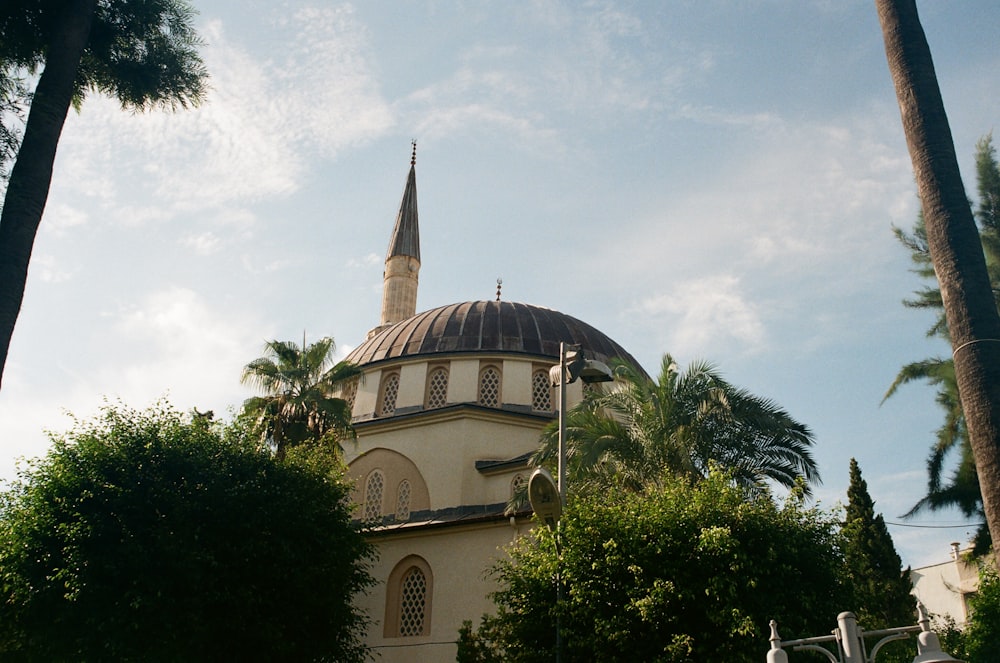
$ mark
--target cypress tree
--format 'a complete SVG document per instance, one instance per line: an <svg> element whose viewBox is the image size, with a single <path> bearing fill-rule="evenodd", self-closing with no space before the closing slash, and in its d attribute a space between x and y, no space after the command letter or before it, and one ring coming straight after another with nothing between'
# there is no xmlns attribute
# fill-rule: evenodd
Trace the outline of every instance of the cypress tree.
<svg viewBox="0 0 1000 663"><path fill-rule="evenodd" d="M881 514L875 514L874 504L857 462L853 457L850 462L850 484L848 490L848 501L843 529L846 572L855 604L849 608L858 616L860 624L869 630L880 628L910 625L915 622L915 600L910 594L912 586L909 567L901 571L902 563Z"/></svg>

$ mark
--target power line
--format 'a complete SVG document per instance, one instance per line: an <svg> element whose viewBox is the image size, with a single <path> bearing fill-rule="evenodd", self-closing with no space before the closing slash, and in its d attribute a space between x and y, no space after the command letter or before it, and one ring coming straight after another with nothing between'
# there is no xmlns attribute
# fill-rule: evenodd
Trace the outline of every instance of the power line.
<svg viewBox="0 0 1000 663"><path fill-rule="evenodd" d="M901 527L920 528L937 529L960 528L966 528L983 526L986 523L970 523L958 525L926 525L903 523L885 521L885 525L891 525Z"/></svg>

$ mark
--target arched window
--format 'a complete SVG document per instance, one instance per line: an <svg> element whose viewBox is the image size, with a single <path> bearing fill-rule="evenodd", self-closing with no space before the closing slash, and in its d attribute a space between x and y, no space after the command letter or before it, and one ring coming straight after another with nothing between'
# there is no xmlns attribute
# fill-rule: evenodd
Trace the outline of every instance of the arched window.
<svg viewBox="0 0 1000 663"><path fill-rule="evenodd" d="M532 409L541 412L552 412L552 388L550 382L549 371L542 369L536 369L532 375Z"/></svg>
<svg viewBox="0 0 1000 663"><path fill-rule="evenodd" d="M414 566L409 569L403 577L400 593L399 635L402 637L424 635L424 622L426 613L427 593L427 578L421 569Z"/></svg>
<svg viewBox="0 0 1000 663"><path fill-rule="evenodd" d="M348 379L341 388L340 398L347 402L349 410L353 410L360 378L356 376L355 377Z"/></svg>
<svg viewBox="0 0 1000 663"><path fill-rule="evenodd" d="M399 373L391 373L383 378L378 414L381 416L391 416L394 412L396 408L396 403L399 390Z"/></svg>
<svg viewBox="0 0 1000 663"><path fill-rule="evenodd" d="M499 407L501 402L501 372L494 366L487 366L480 371L478 403L488 407Z"/></svg>
<svg viewBox="0 0 1000 663"><path fill-rule="evenodd" d="M399 483L397 491L397 496L395 516L396 520L405 521L410 518L411 486L409 480L405 479Z"/></svg>
<svg viewBox="0 0 1000 663"><path fill-rule="evenodd" d="M428 374L425 409L430 409L442 407L447 404L448 373L448 369L444 367L436 367Z"/></svg>
<svg viewBox="0 0 1000 663"><path fill-rule="evenodd" d="M511 484L511 498L515 497L519 492L526 489L526 481L523 475L519 473L512 479Z"/></svg>
<svg viewBox="0 0 1000 663"><path fill-rule="evenodd" d="M384 489L384 475L380 469L375 469L369 475L366 482L364 506L364 519L368 521L380 519L382 516L382 509Z"/></svg>
<svg viewBox="0 0 1000 663"><path fill-rule="evenodd" d="M410 555L399 562L390 574L386 586L386 617L384 623L384 637L410 637L430 635L433 579L430 567L424 559L415 555Z"/></svg>

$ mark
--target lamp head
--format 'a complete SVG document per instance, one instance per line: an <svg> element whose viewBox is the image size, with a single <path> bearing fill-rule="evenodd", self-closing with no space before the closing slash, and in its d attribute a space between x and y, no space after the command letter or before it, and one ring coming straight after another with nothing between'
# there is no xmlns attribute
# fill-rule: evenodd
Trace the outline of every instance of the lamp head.
<svg viewBox="0 0 1000 663"><path fill-rule="evenodd" d="M555 527L561 517L562 504L558 488L550 473L543 468L537 468L530 477L528 483L528 498L531 506L536 515L551 529Z"/></svg>
<svg viewBox="0 0 1000 663"><path fill-rule="evenodd" d="M585 360L583 368L579 371L579 378L585 383L609 382L614 380L613 374L610 368L604 363L594 360Z"/></svg>

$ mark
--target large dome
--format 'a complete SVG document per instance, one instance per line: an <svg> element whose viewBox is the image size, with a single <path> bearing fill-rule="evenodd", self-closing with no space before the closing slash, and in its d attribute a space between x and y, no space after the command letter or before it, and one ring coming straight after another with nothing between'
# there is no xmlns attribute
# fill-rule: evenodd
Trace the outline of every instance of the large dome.
<svg viewBox="0 0 1000 663"><path fill-rule="evenodd" d="M606 363L614 357L639 367L635 359L617 343L592 326L575 318L551 309L520 303L501 301L473 301L448 305L425 311L385 329L359 346L346 357L347 361L362 365L389 360L437 354L492 353L506 353L558 359L560 342L582 345L589 357Z"/></svg>

